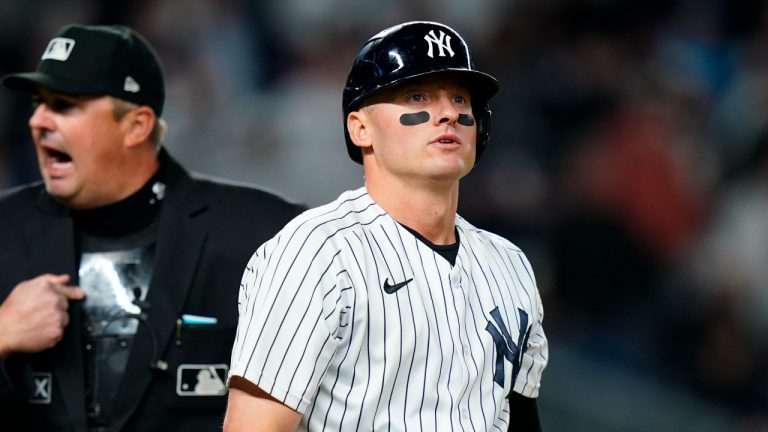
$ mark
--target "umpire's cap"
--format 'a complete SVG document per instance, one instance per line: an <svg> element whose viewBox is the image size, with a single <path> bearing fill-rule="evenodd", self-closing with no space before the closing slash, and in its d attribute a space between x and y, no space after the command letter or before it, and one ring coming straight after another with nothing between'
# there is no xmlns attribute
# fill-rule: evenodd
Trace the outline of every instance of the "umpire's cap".
<svg viewBox="0 0 768 432"><path fill-rule="evenodd" d="M73 24L62 27L49 42L34 72L10 74L3 77L2 82L6 87L16 90L34 92L40 87L56 92L73 95L108 95L141 105L150 106L159 117L162 113L165 92L162 66L155 52L145 39L134 30L126 26L111 25L105 26L88 26Z"/></svg>
<svg viewBox="0 0 768 432"><path fill-rule="evenodd" d="M388 28L375 35L366 42L358 54L349 73L343 95L343 119L345 138L349 155L356 163L362 163L361 149L353 144L347 130L347 117L349 113L358 109L370 95L408 80L430 74L445 72L456 72L462 74L467 80L472 97L473 111L477 121L476 163L487 144L490 125L490 110L487 102L498 92L499 85L496 79L485 73L476 70L469 47L464 40L455 30L441 23L424 21L415 21L401 24Z"/></svg>

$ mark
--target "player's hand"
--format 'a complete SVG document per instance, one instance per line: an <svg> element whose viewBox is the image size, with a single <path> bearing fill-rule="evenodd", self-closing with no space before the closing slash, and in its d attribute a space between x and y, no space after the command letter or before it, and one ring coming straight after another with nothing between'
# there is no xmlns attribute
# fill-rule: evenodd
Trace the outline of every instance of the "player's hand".
<svg viewBox="0 0 768 432"><path fill-rule="evenodd" d="M11 354L20 352L31 353L42 351L52 347L62 339L65 327L69 324L69 300L80 300L86 295L81 288L67 284L70 276L45 274L18 284L0 306L0 358L6 358Z"/></svg>

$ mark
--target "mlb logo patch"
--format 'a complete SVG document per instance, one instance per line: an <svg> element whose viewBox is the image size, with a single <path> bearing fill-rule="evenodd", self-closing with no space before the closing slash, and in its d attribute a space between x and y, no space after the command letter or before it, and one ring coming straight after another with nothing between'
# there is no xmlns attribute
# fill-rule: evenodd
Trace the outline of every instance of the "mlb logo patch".
<svg viewBox="0 0 768 432"><path fill-rule="evenodd" d="M70 55L75 44L75 40L69 38L57 37L51 40L43 54L41 60L52 59L62 61L66 61Z"/></svg>
<svg viewBox="0 0 768 432"><path fill-rule="evenodd" d="M177 369L177 380L176 391L179 396L224 396L227 392L226 384L226 379L228 372L228 365L224 364L182 364Z"/></svg>
<svg viewBox="0 0 768 432"><path fill-rule="evenodd" d="M48 372L36 372L32 374L32 387L29 391L28 398L28 403L39 404L51 404L52 382L52 374Z"/></svg>

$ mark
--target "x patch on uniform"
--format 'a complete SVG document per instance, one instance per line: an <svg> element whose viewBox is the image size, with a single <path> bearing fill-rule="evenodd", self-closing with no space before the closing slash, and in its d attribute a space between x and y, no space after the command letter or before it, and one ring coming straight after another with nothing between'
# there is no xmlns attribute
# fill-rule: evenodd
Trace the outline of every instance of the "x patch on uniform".
<svg viewBox="0 0 768 432"><path fill-rule="evenodd" d="M52 382L52 374L49 372L36 372L32 374L32 382L33 386L30 390L31 392L28 396L28 402L35 404L51 404Z"/></svg>

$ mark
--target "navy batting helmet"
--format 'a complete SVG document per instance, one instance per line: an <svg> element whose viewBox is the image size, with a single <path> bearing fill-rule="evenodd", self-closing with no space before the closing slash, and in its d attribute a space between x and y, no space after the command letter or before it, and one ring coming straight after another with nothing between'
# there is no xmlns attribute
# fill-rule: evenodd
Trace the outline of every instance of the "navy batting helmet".
<svg viewBox="0 0 768 432"><path fill-rule="evenodd" d="M487 144L489 133L491 113L487 102L498 92L499 85L496 79L485 73L476 70L469 48L463 38L453 29L440 23L423 21L416 21L401 24L385 29L368 40L358 54L349 73L343 95L343 119L345 138L349 155L356 163L362 163L362 152L352 141L347 130L347 117L350 112L357 110L365 99L372 94L414 78L430 74L445 72L458 72L466 78L472 98L473 111L477 123L476 164Z"/></svg>

